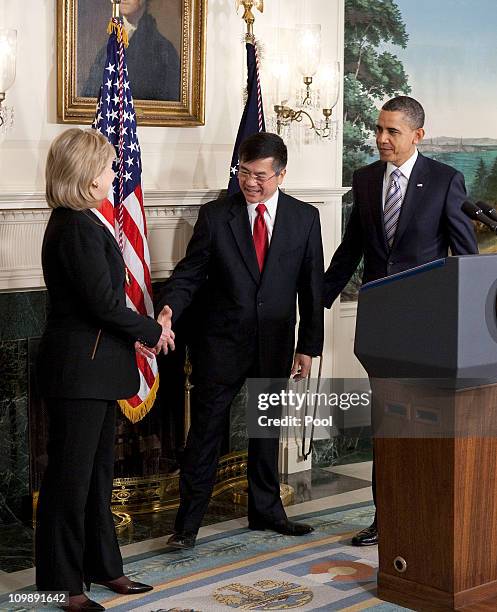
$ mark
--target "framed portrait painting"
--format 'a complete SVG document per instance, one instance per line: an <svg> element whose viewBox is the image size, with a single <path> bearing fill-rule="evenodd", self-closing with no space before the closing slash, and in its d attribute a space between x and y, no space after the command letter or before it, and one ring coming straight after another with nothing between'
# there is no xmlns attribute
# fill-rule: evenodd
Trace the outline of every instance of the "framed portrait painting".
<svg viewBox="0 0 497 612"><path fill-rule="evenodd" d="M205 99L205 61L207 0L120 0L120 12L130 41L126 51L129 79L139 125L164 126L192 126L204 124ZM58 92L58 119L64 123L91 123L94 117L96 101L102 82L108 36L107 26L112 15L112 0L57 0Z"/></svg>

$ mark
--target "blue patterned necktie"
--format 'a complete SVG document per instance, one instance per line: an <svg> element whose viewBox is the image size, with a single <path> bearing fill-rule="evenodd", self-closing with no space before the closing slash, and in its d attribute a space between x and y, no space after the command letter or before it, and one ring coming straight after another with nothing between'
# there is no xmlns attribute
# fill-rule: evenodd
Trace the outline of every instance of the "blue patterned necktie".
<svg viewBox="0 0 497 612"><path fill-rule="evenodd" d="M390 184L386 196L384 210L384 223L386 236L389 247L391 248L393 243L398 223L402 202L402 194L399 181L402 172L397 168L390 174Z"/></svg>

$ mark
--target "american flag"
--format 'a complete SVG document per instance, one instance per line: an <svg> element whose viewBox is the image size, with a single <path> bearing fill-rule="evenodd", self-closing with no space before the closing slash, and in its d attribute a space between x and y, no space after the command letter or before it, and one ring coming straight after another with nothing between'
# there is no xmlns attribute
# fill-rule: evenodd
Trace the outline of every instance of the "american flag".
<svg viewBox="0 0 497 612"><path fill-rule="evenodd" d="M92 209L98 217L114 235L120 247L126 267L126 297L128 306L141 314L153 315L152 291L150 269L150 258L147 241L147 231L142 192L140 147L136 131L136 120L125 55L125 35L121 18L113 18L109 26L110 35L108 41L106 62L103 72L103 82L100 92L93 127L107 137L116 150L115 172L116 176L111 192L98 210ZM159 381L157 362L137 354L137 365L140 375L140 389L134 397L118 401L123 412L134 424L146 415L154 403Z"/></svg>

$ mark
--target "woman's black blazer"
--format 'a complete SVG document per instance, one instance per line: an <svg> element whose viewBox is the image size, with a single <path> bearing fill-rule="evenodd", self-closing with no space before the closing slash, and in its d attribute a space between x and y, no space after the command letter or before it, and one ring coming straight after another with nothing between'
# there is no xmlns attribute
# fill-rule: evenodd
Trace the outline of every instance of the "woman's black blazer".
<svg viewBox="0 0 497 612"><path fill-rule="evenodd" d="M126 280L124 261L116 240L92 212L59 208L53 210L45 232L42 250L42 265L50 303L46 329L40 343L38 359L38 381L41 393L44 397L86 398L111 400L129 398L138 392L139 380L133 343L138 340L149 346L155 346L160 338L161 326L153 319L139 314L127 307L124 288Z"/></svg>

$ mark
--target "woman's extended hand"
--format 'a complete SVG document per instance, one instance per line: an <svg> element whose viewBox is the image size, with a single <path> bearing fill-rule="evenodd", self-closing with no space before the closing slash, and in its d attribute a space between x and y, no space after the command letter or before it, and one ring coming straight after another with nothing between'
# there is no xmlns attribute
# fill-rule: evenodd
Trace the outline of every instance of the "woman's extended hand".
<svg viewBox="0 0 497 612"><path fill-rule="evenodd" d="M147 347L137 340L134 345L135 351L139 354L143 356L151 359L155 357L156 355L155 349L152 349Z"/></svg>

